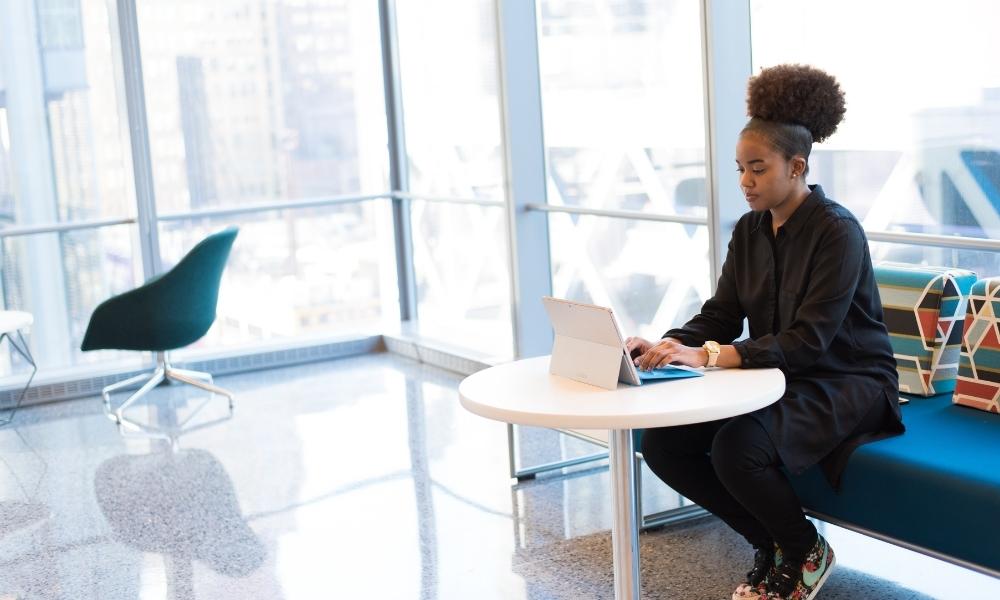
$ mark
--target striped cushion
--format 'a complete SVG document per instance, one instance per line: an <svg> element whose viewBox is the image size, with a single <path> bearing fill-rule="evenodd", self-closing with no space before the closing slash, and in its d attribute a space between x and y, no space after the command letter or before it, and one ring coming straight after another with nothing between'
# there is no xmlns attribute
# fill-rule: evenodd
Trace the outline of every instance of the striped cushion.
<svg viewBox="0 0 1000 600"><path fill-rule="evenodd" d="M953 399L954 403L1000 414L1000 336L997 331L1000 318L1000 278L988 278L976 282L972 288L962 343L958 379Z"/></svg>
<svg viewBox="0 0 1000 600"><path fill-rule="evenodd" d="M890 263L880 263L874 270L896 361L901 391L927 396L951 391L955 389L968 296L977 276L968 270Z"/></svg>

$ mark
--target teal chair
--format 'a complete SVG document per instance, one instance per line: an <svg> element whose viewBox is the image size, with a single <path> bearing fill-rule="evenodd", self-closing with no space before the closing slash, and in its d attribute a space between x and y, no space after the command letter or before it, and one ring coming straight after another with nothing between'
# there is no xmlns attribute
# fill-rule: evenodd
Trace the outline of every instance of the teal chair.
<svg viewBox="0 0 1000 600"><path fill-rule="evenodd" d="M105 349L148 351L157 352L157 366L153 373L136 376L106 387L102 391L106 415L121 424L124 410L165 380L179 381L227 397L231 411L234 399L231 393L214 385L211 374L175 368L169 362L168 351L189 345L204 336L215 320L218 294L222 274L239 228L231 227L207 237L194 247L170 270L151 279L142 286L104 301L93 312L81 346L82 351ZM111 405L111 393L140 384L140 388L115 410Z"/></svg>

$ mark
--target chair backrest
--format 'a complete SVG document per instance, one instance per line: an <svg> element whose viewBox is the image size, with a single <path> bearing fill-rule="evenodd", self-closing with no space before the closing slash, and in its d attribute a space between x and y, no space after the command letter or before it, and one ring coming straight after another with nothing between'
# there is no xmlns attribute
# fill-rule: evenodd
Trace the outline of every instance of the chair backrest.
<svg viewBox="0 0 1000 600"><path fill-rule="evenodd" d="M239 228L231 227L207 237L196 245L171 269L140 287L105 301L95 309L81 346L81 350L116 349L163 351L183 347L201 338L214 322L221 278L233 243Z"/></svg>
<svg viewBox="0 0 1000 600"><path fill-rule="evenodd" d="M171 311L195 320L208 322L199 337L205 333L215 319L218 296L222 276L233 244L238 232L237 227L231 227L210 235L196 245L171 269L147 285L160 287L159 293L169 300L169 307Z"/></svg>

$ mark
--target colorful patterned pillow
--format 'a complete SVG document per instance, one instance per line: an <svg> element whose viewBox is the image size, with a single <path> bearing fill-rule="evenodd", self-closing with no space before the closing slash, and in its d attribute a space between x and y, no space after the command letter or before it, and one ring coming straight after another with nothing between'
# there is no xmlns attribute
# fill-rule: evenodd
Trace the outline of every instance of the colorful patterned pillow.
<svg viewBox="0 0 1000 600"><path fill-rule="evenodd" d="M965 270L892 263L882 263L875 266L875 274L897 367L900 391L927 396L955 390L968 295L977 278L973 272Z"/></svg>
<svg viewBox="0 0 1000 600"><path fill-rule="evenodd" d="M966 319L965 332L962 343L958 380L953 399L954 403L1000 414L1000 347L1000 334L997 329L1000 318L1000 278L989 278L977 281L972 288Z"/></svg>

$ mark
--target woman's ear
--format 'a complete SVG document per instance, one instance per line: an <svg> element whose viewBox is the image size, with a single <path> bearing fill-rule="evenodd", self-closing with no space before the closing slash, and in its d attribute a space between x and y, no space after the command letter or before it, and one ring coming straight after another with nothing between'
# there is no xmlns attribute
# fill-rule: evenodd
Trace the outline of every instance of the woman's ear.
<svg viewBox="0 0 1000 600"><path fill-rule="evenodd" d="M804 177L806 166L806 160L800 156L795 156L790 160L791 170L790 174L793 179Z"/></svg>

